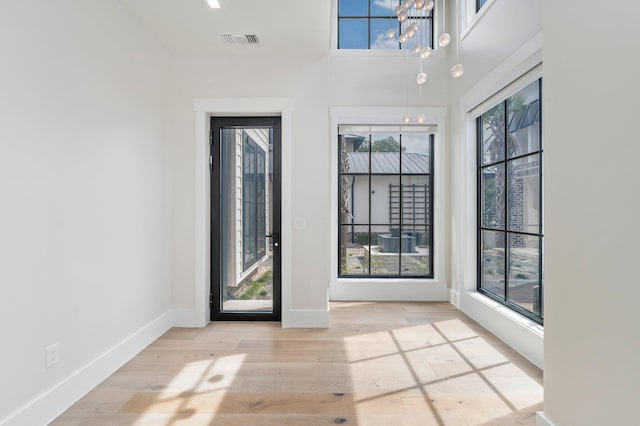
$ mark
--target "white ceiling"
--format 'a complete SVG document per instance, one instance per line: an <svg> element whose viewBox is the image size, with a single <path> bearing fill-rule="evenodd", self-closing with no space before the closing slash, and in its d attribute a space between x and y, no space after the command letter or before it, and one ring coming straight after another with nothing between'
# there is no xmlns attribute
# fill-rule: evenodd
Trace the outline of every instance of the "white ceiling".
<svg viewBox="0 0 640 426"><path fill-rule="evenodd" d="M204 0L119 0L127 10L174 55L265 55L288 54L326 54L329 48L330 18L330 8L331 0L222 0L222 9L210 9ZM256 34L261 42L256 45L245 45L229 44L220 38L220 34Z"/></svg>

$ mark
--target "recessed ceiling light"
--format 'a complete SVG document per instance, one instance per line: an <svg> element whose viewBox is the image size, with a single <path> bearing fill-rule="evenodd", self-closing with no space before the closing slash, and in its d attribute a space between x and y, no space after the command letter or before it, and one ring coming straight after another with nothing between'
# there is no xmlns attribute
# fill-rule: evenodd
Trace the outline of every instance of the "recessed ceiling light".
<svg viewBox="0 0 640 426"><path fill-rule="evenodd" d="M213 9L217 9L221 8L221 1L219 0L206 0L209 7Z"/></svg>

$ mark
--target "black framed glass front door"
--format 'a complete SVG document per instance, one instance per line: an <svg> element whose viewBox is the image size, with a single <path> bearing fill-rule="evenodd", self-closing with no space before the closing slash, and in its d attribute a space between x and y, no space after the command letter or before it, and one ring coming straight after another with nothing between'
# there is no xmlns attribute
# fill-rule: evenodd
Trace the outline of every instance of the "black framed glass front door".
<svg viewBox="0 0 640 426"><path fill-rule="evenodd" d="M280 117L211 117L211 320L280 320L281 279L280 240L280 201L281 197L280 158L281 122Z"/></svg>

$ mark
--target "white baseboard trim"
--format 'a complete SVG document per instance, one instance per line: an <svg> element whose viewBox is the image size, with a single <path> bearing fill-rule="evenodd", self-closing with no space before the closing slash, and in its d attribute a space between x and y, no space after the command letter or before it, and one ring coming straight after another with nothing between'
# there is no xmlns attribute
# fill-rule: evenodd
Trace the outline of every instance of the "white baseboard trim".
<svg viewBox="0 0 640 426"><path fill-rule="evenodd" d="M459 309L537 366L542 369L544 362L544 332L542 327L536 323L516 313L510 309L476 292L461 292L459 296L460 304Z"/></svg>
<svg viewBox="0 0 640 426"><path fill-rule="evenodd" d="M451 290L450 288L450 303L456 307L456 308L460 309L460 293L459 291L452 288Z"/></svg>
<svg viewBox="0 0 640 426"><path fill-rule="evenodd" d="M540 411L536 413L536 426L555 426L544 414L544 412Z"/></svg>
<svg viewBox="0 0 640 426"><path fill-rule="evenodd" d="M324 310L290 310L282 312L282 320L281 324L283 328L330 328L330 313L328 309Z"/></svg>
<svg viewBox="0 0 640 426"><path fill-rule="evenodd" d="M48 424L105 379L169 329L172 325L172 312L167 311L115 345L105 352L17 410L6 418L0 421L0 425L7 426L38 425Z"/></svg>
<svg viewBox="0 0 640 426"><path fill-rule="evenodd" d="M426 282L423 280L386 280L382 281L355 279L341 279L330 284L330 300L335 301L444 301L450 301L450 292L445 283L439 282Z"/></svg>
<svg viewBox="0 0 640 426"><path fill-rule="evenodd" d="M199 328L206 326L201 319L198 318L198 312L194 309L172 309L173 325L174 327Z"/></svg>

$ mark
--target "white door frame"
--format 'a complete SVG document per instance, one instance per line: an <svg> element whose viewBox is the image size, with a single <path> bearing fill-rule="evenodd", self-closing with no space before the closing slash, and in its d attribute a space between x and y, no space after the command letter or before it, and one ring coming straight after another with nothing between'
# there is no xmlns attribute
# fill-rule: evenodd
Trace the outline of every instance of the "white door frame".
<svg viewBox="0 0 640 426"><path fill-rule="evenodd" d="M292 178L292 122L293 100L289 98L200 98L194 100L194 110L196 114L195 163L195 190L195 310L189 313L183 313L173 320L176 326L205 327L210 321L209 295L210 291L210 191L209 168L209 145L210 117L215 116L280 116L282 128L281 159L281 178L282 182L281 213L282 228L281 233L281 266L282 270L281 289L282 326L287 327L291 321L292 243L291 224L292 206L291 186Z"/></svg>

